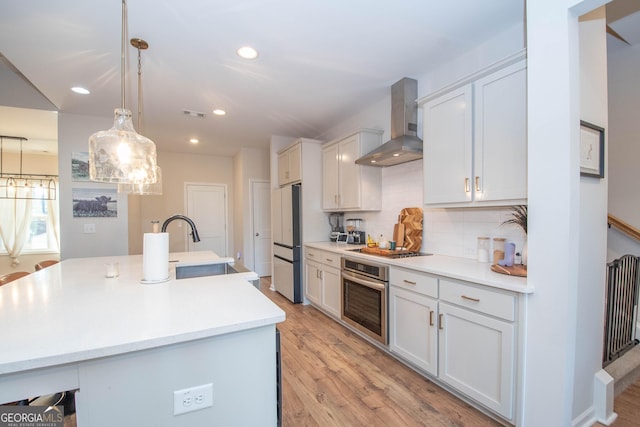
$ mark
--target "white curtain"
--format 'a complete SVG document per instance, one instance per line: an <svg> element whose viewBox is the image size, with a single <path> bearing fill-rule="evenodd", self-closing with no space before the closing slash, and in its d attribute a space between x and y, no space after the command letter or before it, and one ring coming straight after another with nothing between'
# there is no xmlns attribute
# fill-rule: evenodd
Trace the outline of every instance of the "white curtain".
<svg viewBox="0 0 640 427"><path fill-rule="evenodd" d="M47 232L47 236L49 244L49 248L52 250L59 251L60 246L59 237L59 225L58 214L59 210L58 205L58 198L51 200L47 200L47 211L48 213L46 226Z"/></svg>
<svg viewBox="0 0 640 427"><path fill-rule="evenodd" d="M2 199L0 202L0 237L8 254L12 259L12 267L19 264L18 257L21 253L25 244L29 238L31 219L32 200L28 199Z"/></svg>

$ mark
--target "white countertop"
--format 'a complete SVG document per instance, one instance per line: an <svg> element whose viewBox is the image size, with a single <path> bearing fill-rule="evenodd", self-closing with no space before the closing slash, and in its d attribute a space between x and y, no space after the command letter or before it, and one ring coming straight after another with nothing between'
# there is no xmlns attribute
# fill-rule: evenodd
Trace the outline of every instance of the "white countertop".
<svg viewBox="0 0 640 427"><path fill-rule="evenodd" d="M391 266L396 266L470 282L521 293L534 293L534 287L528 284L526 278L506 275L491 271L489 263L481 263L471 259L437 255L393 259L349 251L363 246L341 244L332 242L306 242L304 246L335 252L355 258L360 258Z"/></svg>
<svg viewBox="0 0 640 427"><path fill-rule="evenodd" d="M0 287L0 374L8 373L102 357L240 331L285 321L285 313L247 281L259 278L255 273L243 273L176 280L174 263L170 263L170 280L164 283L141 284L142 270L142 255L69 259ZM220 258L212 252L200 253L171 253L169 260L179 260L187 265ZM104 279L104 262L119 261L120 276L116 278Z"/></svg>

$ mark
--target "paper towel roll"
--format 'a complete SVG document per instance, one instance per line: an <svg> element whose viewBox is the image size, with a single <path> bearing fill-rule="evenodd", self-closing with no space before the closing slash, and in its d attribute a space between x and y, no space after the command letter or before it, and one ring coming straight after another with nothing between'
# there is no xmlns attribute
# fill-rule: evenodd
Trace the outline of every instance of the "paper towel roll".
<svg viewBox="0 0 640 427"><path fill-rule="evenodd" d="M169 233L144 233L143 248L143 282L159 282L167 280L169 276Z"/></svg>

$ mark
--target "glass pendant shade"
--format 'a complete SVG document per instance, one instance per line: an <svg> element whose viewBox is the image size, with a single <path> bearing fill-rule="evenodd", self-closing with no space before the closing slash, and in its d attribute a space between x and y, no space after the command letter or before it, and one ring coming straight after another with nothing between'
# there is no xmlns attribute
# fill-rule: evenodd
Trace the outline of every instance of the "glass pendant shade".
<svg viewBox="0 0 640 427"><path fill-rule="evenodd" d="M157 179L156 148L153 141L137 133L133 127L131 110L123 109L115 109L114 125L111 129L94 133L89 139L89 170L90 180L109 183L142 185L156 183Z"/></svg>
<svg viewBox="0 0 640 427"><path fill-rule="evenodd" d="M118 184L118 193L125 193L137 195L163 195L162 175L161 168L158 166L156 169L156 176L157 178L156 183L150 184L135 183L129 184Z"/></svg>

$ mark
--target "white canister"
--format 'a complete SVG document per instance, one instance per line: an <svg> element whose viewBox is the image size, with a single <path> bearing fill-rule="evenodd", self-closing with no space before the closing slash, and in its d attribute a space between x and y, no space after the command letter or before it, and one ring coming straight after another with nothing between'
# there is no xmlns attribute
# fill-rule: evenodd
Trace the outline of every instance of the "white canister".
<svg viewBox="0 0 640 427"><path fill-rule="evenodd" d="M490 248L489 250L490 241L490 237L477 237L477 256L478 262L489 262L489 256Z"/></svg>

